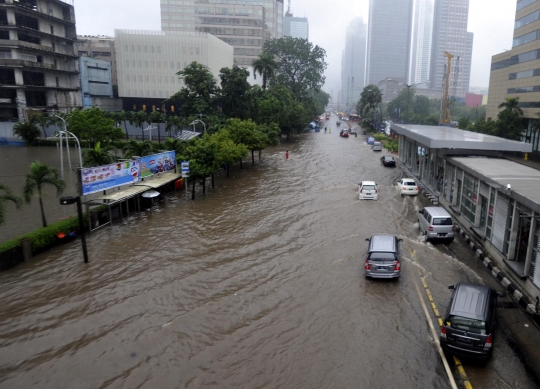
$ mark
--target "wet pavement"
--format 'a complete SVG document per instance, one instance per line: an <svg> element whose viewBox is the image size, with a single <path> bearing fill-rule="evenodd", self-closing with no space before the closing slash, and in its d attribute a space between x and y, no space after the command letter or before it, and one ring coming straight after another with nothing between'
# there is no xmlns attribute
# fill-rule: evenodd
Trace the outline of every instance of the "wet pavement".
<svg viewBox="0 0 540 389"><path fill-rule="evenodd" d="M414 287L420 265L440 310L444 312L450 293L446 286L461 281L490 282L485 270L458 238L448 246L425 244L416 227L417 211L428 202L424 197L402 198L394 185L403 173L397 168L383 168L378 160L383 153L372 152L362 137L340 138L332 117L333 134L309 133L294 137L293 141L264 151L262 160L218 179L216 188L192 201L185 201L184 192L172 193L145 212L94 233L88 238L90 264L83 265L79 242L63 245L0 275L0 388L45 388L278 388L441 388L450 387ZM474 388L537 388L500 328L496 329L494 358L485 366L464 365ZM362 277L366 238L375 233L395 234L402 238L402 278L396 281L367 280ZM379 201L358 201L357 183L363 179L378 181ZM411 249L419 265L411 261Z"/></svg>

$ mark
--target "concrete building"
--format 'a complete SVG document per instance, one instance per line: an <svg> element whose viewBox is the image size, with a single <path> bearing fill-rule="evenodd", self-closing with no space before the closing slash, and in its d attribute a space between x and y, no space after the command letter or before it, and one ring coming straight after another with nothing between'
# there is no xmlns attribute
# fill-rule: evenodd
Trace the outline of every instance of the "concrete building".
<svg viewBox="0 0 540 389"><path fill-rule="evenodd" d="M295 38L299 38L309 40L309 26L308 19L304 17L295 17L290 13L286 13L284 18L283 27L283 36L289 36Z"/></svg>
<svg viewBox="0 0 540 389"><path fill-rule="evenodd" d="M110 62L111 66L112 79L113 85L118 85L117 78L116 63L115 42L114 37L100 36L78 35L77 38L78 52L79 56L84 56L98 59Z"/></svg>
<svg viewBox="0 0 540 389"><path fill-rule="evenodd" d="M406 88L406 80L403 78L386 78L381 80L377 85L381 91L382 95L382 102L387 103L391 101L397 97L402 90Z"/></svg>
<svg viewBox="0 0 540 389"><path fill-rule="evenodd" d="M465 96L465 103L467 107L478 107L482 105L483 98L484 96L480 94L468 93Z"/></svg>
<svg viewBox="0 0 540 389"><path fill-rule="evenodd" d="M537 113L540 109L540 41L538 33L540 29L540 1L521 0L517 2L512 49L492 57L486 117L496 118L499 111L498 106L508 97L519 97L519 106L524 112L524 128L526 132L524 141L532 143L534 151L540 151L540 134L533 127L533 122L538 119Z"/></svg>
<svg viewBox="0 0 540 389"><path fill-rule="evenodd" d="M55 110L66 112L82 106L81 99L77 52L74 8L71 1L51 0L5 0L0 3L0 120L14 119L24 121L32 111Z"/></svg>
<svg viewBox="0 0 540 389"><path fill-rule="evenodd" d="M430 72L430 88L436 90L443 91L443 83L445 80L447 61L444 53L447 52L454 56L451 63L450 86L449 94L452 96L463 97L469 90L470 73L473 39L473 34L467 31L469 0L436 0L435 4L433 24L433 31Z"/></svg>
<svg viewBox="0 0 540 389"><path fill-rule="evenodd" d="M540 192L539 187L540 171L504 158L505 153L523 154L532 150L531 144L524 143L473 132L437 126L404 125L393 123L390 129L399 136L399 156L401 162L411 175L415 176L424 188L437 203L447 209L462 230L473 237L485 258L489 257L491 269L499 280L506 278L529 299L525 301L524 308L534 311L534 305L530 303L540 292Z"/></svg>
<svg viewBox="0 0 540 389"><path fill-rule="evenodd" d="M412 15L413 4L412 0L370 0L367 45L367 57L366 84L376 84L385 78L407 78L409 73L408 69L409 65Z"/></svg>
<svg viewBox="0 0 540 389"><path fill-rule="evenodd" d="M193 0L161 0L161 23L163 31L206 32L215 36L234 47L234 64L241 66L250 66L262 51L262 46L265 40L283 37L283 0L210 0L203 2L197 2Z"/></svg>
<svg viewBox="0 0 540 389"><path fill-rule="evenodd" d="M426 88L430 86L425 82L429 80L430 71L431 53L432 38L433 18L434 5L433 0L416 0L414 9L413 32L411 50L411 59L409 79L410 84L418 84L417 89Z"/></svg>
<svg viewBox="0 0 540 389"><path fill-rule="evenodd" d="M195 61L208 67L219 84L219 74L221 67L233 67L233 48L213 35L205 33L191 32L136 31L126 30L115 30L117 65L119 88L119 95L124 101L124 109L137 111L142 109L146 111L160 108L164 99L168 98L178 91L184 86L183 82L176 73Z"/></svg>
<svg viewBox="0 0 540 389"><path fill-rule="evenodd" d="M367 28L361 16L352 20L346 31L346 35L345 48L342 53L341 70L341 104L348 113L351 110L355 111L357 102L359 101L361 92L365 86L365 72L366 50Z"/></svg>
<svg viewBox="0 0 540 389"><path fill-rule="evenodd" d="M122 106L121 99L114 99L112 79L112 66L111 62L83 56L79 58L79 62L83 108L98 107L106 111L122 111Z"/></svg>

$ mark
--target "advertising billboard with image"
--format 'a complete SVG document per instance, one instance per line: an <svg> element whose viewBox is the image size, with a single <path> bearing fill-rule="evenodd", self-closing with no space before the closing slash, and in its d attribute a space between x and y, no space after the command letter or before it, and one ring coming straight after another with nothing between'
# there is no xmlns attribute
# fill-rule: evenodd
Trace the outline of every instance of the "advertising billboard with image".
<svg viewBox="0 0 540 389"><path fill-rule="evenodd" d="M119 186L138 182L140 179L139 160L133 160L131 161L119 162L113 164L89 168L84 168L80 170L81 178L81 195L87 195Z"/></svg>
<svg viewBox="0 0 540 389"><path fill-rule="evenodd" d="M176 164L176 160L175 151L169 151L163 153L155 154L139 158L140 168L140 174L141 178L149 177L149 176L170 171L174 171Z"/></svg>

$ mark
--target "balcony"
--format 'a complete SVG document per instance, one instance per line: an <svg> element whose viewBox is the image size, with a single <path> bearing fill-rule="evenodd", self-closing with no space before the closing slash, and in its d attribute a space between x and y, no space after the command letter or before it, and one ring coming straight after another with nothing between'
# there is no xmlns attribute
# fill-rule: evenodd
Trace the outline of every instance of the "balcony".
<svg viewBox="0 0 540 389"><path fill-rule="evenodd" d="M9 48L19 48L21 47L45 52L49 54L53 54L62 55L74 58L79 58L74 54L74 50L62 45L58 45L57 48L58 50L54 51L52 47L18 40L14 40L0 39L0 47Z"/></svg>

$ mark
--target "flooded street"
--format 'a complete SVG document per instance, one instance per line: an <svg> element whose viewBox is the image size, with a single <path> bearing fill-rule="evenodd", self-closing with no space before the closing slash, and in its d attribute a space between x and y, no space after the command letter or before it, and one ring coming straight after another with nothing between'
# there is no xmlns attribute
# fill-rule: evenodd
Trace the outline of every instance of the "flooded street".
<svg viewBox="0 0 540 389"><path fill-rule="evenodd" d="M447 248L424 243L415 226L418 209L427 204L423 197L402 198L394 185L402 174L400 168L384 168L378 159L386 153L373 153L363 137L340 138L332 117L333 134L308 133L263 152L263 159L231 171L231 178L220 177L206 195L199 192L195 201L185 201L185 192L172 193L149 210L91 234L87 239L91 263L83 265L80 241L61 246L0 275L0 388L7 388L447 388L451 387L429 330L413 283L419 283L418 267L422 268L439 309L443 312L451 293L446 286L463 280L483 282L474 269L452 257L453 253L473 255L459 247L463 243L458 238ZM465 366L474 388L537 388L509 346L501 330L497 328L494 357L486 366ZM402 278L396 281L363 279L363 266L368 237L375 233L395 234L402 238ZM379 186L379 201L358 201L358 181L375 179Z"/></svg>

